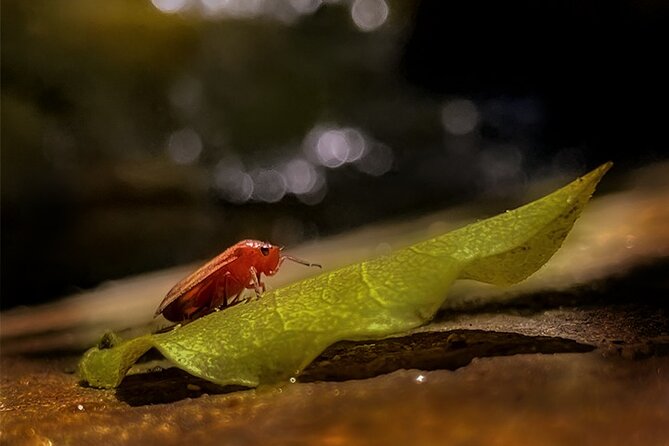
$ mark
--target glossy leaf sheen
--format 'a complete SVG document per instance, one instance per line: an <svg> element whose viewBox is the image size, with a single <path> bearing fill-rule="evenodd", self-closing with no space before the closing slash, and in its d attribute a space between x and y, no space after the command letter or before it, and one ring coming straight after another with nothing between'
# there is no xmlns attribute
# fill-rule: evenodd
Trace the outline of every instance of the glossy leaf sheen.
<svg viewBox="0 0 669 446"><path fill-rule="evenodd" d="M533 274L556 252L594 191L596 185L612 164L608 163L549 195L519 208L375 259L347 266L267 293L260 299L214 313L167 333L143 336L125 341L111 334L104 341L106 348L95 347L85 353L79 365L80 376L91 385L97 387L116 387L134 362L153 346L177 366L192 374L222 385L233 384L252 386L286 379L297 374L328 346L340 340L355 340L379 338L412 329L428 322L442 304L453 281L461 277L499 285L513 284Z"/></svg>

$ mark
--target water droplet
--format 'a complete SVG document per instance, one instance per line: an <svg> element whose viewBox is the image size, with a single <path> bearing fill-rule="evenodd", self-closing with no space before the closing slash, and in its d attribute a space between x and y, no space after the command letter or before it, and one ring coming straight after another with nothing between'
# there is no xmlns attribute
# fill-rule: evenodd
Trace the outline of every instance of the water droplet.
<svg viewBox="0 0 669 446"><path fill-rule="evenodd" d="M632 234L628 234L625 239L625 247L629 249L634 248L636 240L636 236Z"/></svg>

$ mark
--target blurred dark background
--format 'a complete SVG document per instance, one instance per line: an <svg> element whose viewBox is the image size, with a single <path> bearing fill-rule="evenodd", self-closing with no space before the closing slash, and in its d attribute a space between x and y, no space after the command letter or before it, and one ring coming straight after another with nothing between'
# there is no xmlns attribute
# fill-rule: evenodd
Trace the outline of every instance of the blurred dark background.
<svg viewBox="0 0 669 446"><path fill-rule="evenodd" d="M384 219L410 216L475 199L505 199L523 194L529 181L550 176L574 176L611 158L619 175L636 167L666 159L668 7L661 1L516 1L282 0L4 0L1 5L2 83L2 309L43 302L114 279L212 256L243 237L266 239L288 246Z"/></svg>

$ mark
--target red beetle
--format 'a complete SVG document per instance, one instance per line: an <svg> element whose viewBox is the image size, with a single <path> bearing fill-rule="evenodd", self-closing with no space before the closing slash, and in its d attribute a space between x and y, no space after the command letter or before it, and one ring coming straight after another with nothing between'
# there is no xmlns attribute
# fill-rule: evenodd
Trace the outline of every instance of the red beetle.
<svg viewBox="0 0 669 446"><path fill-rule="evenodd" d="M241 297L245 289L254 289L257 297L266 290L260 274L271 276L275 274L286 259L308 266L321 266L291 256L282 254L279 246L256 240L243 240L232 246L208 262L193 273L176 284L167 294L155 312L155 317L161 314L168 320L174 322L190 321L214 311L231 306L249 299Z"/></svg>

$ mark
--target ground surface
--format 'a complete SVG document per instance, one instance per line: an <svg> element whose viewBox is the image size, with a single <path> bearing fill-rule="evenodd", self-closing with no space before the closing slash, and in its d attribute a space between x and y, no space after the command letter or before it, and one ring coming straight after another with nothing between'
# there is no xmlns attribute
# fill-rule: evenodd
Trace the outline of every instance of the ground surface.
<svg viewBox="0 0 669 446"><path fill-rule="evenodd" d="M78 357L60 355L4 358L2 384L2 441L6 444L185 444L421 444L669 444L669 318L664 310L648 306L622 304L607 308L595 307L550 310L535 314L446 315L436 326L440 331L419 333L376 343L339 343L328 350L304 373L299 382L250 390L217 387L173 369L128 377L118 390L100 390L82 387L73 371ZM535 332L538 325L548 332L569 327L569 337L522 335ZM631 321L646 329L644 333L619 329Z"/></svg>

